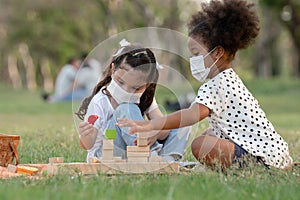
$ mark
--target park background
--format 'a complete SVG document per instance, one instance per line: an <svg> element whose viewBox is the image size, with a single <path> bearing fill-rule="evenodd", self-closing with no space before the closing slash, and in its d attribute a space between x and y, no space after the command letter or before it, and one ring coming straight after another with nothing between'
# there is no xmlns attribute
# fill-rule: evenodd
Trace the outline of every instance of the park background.
<svg viewBox="0 0 300 200"><path fill-rule="evenodd" d="M16 134L22 137L18 148L22 163L47 163L49 157L63 156L66 162L85 161L85 152L79 146L77 133L73 119L72 103L48 104L42 101L40 97L41 91L52 91L54 82L58 72L70 56L78 55L82 52L89 52L102 41L120 32L143 27L157 27L166 28L187 34L187 21L199 8L199 1L175 0L75 0L0 0L0 133ZM285 172L279 170L258 168L230 169L227 175L213 171L202 173L191 172L177 175L105 176L84 177L80 174L38 179L19 178L8 180L1 180L0 199L67 199L71 198L112 199L148 199L152 198L173 199L200 199L235 198L254 199L298 199L300 195L300 170ZM300 92L300 61L300 4L298 0L261 0L256 2L261 22L261 30L255 44L249 48L238 53L235 62L238 66L238 72L248 88L259 101L262 107L278 132L288 141L292 157L296 161L300 162L300 108L299 104ZM189 71L188 61L166 59L161 62L168 63L193 83L193 79ZM196 125L194 136L207 127L207 121ZM156 93L164 99L165 94L163 88ZM194 161L188 148L186 159ZM196 91L197 85L193 85Z"/></svg>

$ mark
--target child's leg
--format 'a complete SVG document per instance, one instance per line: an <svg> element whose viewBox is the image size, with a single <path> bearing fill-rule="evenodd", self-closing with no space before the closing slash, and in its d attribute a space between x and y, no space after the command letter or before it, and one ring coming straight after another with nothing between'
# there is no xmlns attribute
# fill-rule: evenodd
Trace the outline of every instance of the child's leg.
<svg viewBox="0 0 300 200"><path fill-rule="evenodd" d="M126 147L129 146L134 146L134 141L136 138L136 134L132 135L128 134L129 130L129 127L119 127L115 125L117 121L118 118L126 118L134 120L144 120L144 119L139 108L136 104L128 103L123 103L118 106L115 111L109 123L108 128L109 129L116 129L117 133L117 137L114 141L114 155L117 156L122 156L124 159L126 156ZM155 148L155 147L160 144L157 142L152 145L151 149Z"/></svg>
<svg viewBox="0 0 300 200"><path fill-rule="evenodd" d="M161 151L158 153L163 157L171 156L175 159L173 160L180 160L183 156L185 152L186 145L191 131L191 127L187 127L183 128L170 130L169 136L163 141L162 140L163 146L163 147Z"/></svg>
<svg viewBox="0 0 300 200"><path fill-rule="evenodd" d="M204 161L208 166L213 166L216 164L220 164L225 167L230 167L231 164L234 158L234 153L235 148L234 147L234 143L230 142L226 140L215 137L208 134L206 134L195 138L191 145L192 151L192 152L196 159L200 161Z"/></svg>

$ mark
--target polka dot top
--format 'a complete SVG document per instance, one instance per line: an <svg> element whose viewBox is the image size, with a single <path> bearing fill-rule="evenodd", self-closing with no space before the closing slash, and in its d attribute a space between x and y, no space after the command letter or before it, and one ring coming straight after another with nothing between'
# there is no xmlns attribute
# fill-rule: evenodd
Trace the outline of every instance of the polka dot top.
<svg viewBox="0 0 300 200"><path fill-rule="evenodd" d="M267 118L264 112L260 107L257 100L252 95L244 85L239 77L232 68L230 68L220 73L199 88L196 102L207 106L211 111L211 112L208 118L210 126L216 137L228 140L235 143L245 149L249 153L255 156L261 157L265 164L271 166L279 168L283 168L291 165L293 161L289 154L288 145L279 134L277 134L273 126Z"/></svg>

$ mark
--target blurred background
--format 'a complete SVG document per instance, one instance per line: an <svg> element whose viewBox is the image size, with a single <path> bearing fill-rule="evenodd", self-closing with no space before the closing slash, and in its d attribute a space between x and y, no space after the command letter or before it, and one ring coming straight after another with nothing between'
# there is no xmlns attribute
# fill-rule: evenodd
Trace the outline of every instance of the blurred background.
<svg viewBox="0 0 300 200"><path fill-rule="evenodd" d="M100 42L115 34L128 30L141 27L158 27L167 28L187 34L187 24L192 14L199 10L200 1L186 0L80 0L74 1L70 0L0 0L0 84L12 86L14 88L22 88L30 90L53 90L54 82L59 71L69 57L85 52L89 52ZM290 79L299 78L300 74L300 4L299 0L256 0L257 7L261 22L261 29L260 34L255 44L246 50L241 51L236 58L241 76L245 78L265 78L282 77ZM176 65L177 70L188 79L192 79L189 71L188 62Z"/></svg>

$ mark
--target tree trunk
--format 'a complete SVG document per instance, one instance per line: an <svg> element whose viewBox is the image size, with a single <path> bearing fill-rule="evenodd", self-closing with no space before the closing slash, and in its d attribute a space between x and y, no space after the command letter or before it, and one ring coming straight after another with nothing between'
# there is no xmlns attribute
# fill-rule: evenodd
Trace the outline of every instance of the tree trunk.
<svg viewBox="0 0 300 200"><path fill-rule="evenodd" d="M20 88L22 86L21 79L19 73L19 71L17 65L17 59L16 57L12 55L8 55L7 63L8 65L8 72L10 81L12 82L13 88Z"/></svg>
<svg viewBox="0 0 300 200"><path fill-rule="evenodd" d="M19 51L21 58L23 62L26 73L26 77L27 87L29 90L33 90L37 88L35 76L35 71L34 67L33 60L29 53L28 46L24 43L23 43L19 45Z"/></svg>
<svg viewBox="0 0 300 200"><path fill-rule="evenodd" d="M41 62L41 72L43 79L42 77L43 83L42 81L42 86L45 91L53 91L54 85L53 86L54 81L51 75L50 69L50 65L48 60L44 59Z"/></svg>
<svg viewBox="0 0 300 200"><path fill-rule="evenodd" d="M265 21L262 22L262 26L260 26L264 28L261 29L260 36L257 42L254 59L255 73L256 77L262 77L266 78L274 75L278 75L280 73L279 66L278 58L276 44L279 35L279 31L273 29L280 29L277 22L275 21L271 11L267 8L263 8L264 17Z"/></svg>

